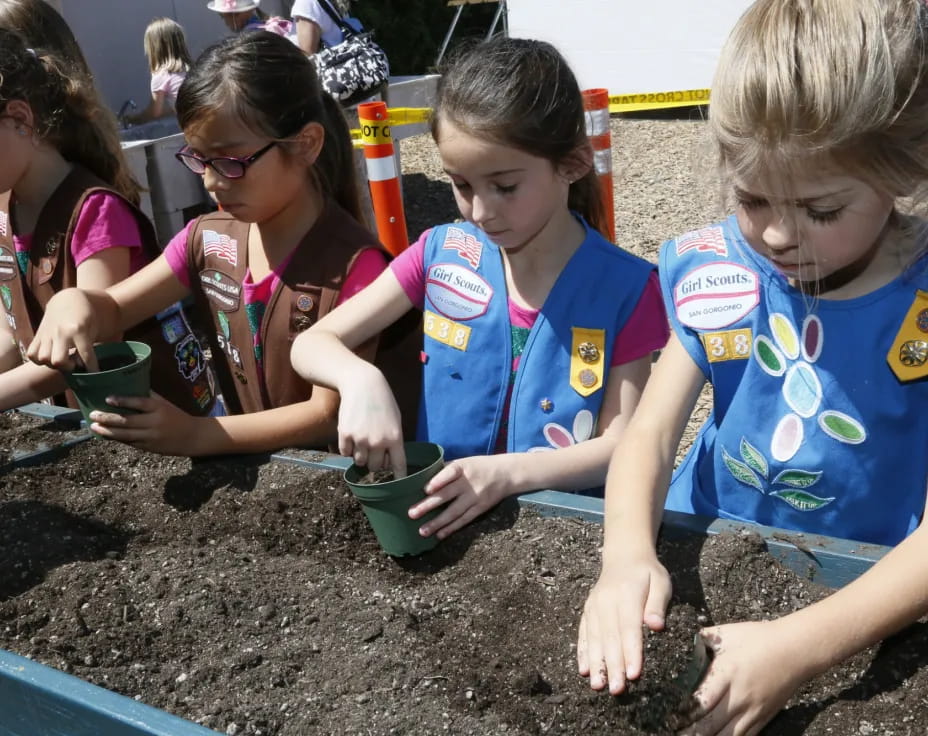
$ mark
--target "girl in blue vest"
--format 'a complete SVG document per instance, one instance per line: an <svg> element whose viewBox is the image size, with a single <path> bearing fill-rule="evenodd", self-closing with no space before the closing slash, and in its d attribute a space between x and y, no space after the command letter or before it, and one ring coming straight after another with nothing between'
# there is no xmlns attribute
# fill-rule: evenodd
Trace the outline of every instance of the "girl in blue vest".
<svg viewBox="0 0 928 736"><path fill-rule="evenodd" d="M621 434L649 375L652 352L663 346L668 331L653 266L609 243L595 228L602 214L580 91L570 68L552 45L536 41L496 37L465 52L440 81L431 129L464 221L432 228L396 259L372 285L304 333L293 343L292 358L296 370L308 380L335 388L340 392L339 449L359 464L406 474L398 407L381 373L350 350L416 307L424 312L423 390L418 419L418 438L441 444L450 463L426 485L427 498L409 510L414 519L443 504L445 509L419 532L444 538L510 494L549 487L576 490L601 485L615 439Z"/></svg>
<svg viewBox="0 0 928 736"><path fill-rule="evenodd" d="M616 448L607 482L602 575L588 598L578 638L579 671L597 688L619 694L642 670L642 623L659 631L671 592L668 574L655 555L661 508L893 546L894 550L862 577L819 603L775 621L729 624L702 632L715 654L688 734L755 734L786 703L800 683L928 613L928 529L923 522L928 476L928 230L923 220L903 214L898 205L928 182L928 8L917 0L757 0L737 23L723 50L714 82L709 123L736 211L729 219L670 240L661 247L660 275L673 333L634 417ZM714 410L672 480L675 450L700 391L707 379L713 387Z"/></svg>
<svg viewBox="0 0 928 736"><path fill-rule="evenodd" d="M187 143L176 153L180 164L197 174L223 210L194 219L170 241L162 255L142 271L104 291L68 289L53 296L27 354L33 361L64 369L73 368L76 353L88 367L94 368L93 344L192 294L201 317L211 322L207 336L229 416L194 418L160 397L110 397L111 404L140 412L129 415L97 411L91 415L93 432L151 451L192 456L272 450L287 446L325 446L334 440L338 398L334 391L309 385L293 372L289 359L290 341L315 318L372 281L386 266L386 257L377 239L358 223L360 212L348 126L337 103L321 90L312 62L290 42L266 31L254 31L229 38L207 49L188 73L177 98L177 115ZM364 356L372 358L376 340L364 347Z"/></svg>

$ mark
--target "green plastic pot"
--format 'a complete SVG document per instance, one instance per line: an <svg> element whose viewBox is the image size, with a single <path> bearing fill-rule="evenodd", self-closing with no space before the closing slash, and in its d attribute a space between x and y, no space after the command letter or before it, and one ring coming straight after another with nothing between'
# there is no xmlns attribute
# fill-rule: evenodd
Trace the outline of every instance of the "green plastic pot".
<svg viewBox="0 0 928 736"><path fill-rule="evenodd" d="M424 442L406 442L404 446L408 468L421 468L407 477L376 484L361 484L357 483L368 473L367 469L353 464L344 472L344 480L358 499L382 549L391 556L417 555L437 546L438 538L434 535L425 538L417 532L420 526L440 513L441 509L435 509L419 519L411 519L408 515L408 508L426 497L423 489L428 481L443 467L443 449L440 445Z"/></svg>
<svg viewBox="0 0 928 736"><path fill-rule="evenodd" d="M90 413L95 410L127 414L136 413L131 409L116 407L105 403L108 396L150 396L151 349L147 344L134 341L97 344L94 349L101 370L97 372L74 371L64 373L67 384L75 396L84 419L90 423Z"/></svg>

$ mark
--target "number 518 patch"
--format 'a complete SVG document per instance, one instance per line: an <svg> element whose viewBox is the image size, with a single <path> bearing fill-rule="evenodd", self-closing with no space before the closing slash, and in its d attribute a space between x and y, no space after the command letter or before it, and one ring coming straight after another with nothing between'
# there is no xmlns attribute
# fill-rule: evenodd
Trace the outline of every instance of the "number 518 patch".
<svg viewBox="0 0 928 736"><path fill-rule="evenodd" d="M746 359L751 355L753 340L752 330L748 328L707 333L701 335L709 362L718 362L731 360Z"/></svg>
<svg viewBox="0 0 928 736"><path fill-rule="evenodd" d="M446 345L462 351L466 351L471 331L471 328L443 317L429 310L425 310L424 317L424 334Z"/></svg>

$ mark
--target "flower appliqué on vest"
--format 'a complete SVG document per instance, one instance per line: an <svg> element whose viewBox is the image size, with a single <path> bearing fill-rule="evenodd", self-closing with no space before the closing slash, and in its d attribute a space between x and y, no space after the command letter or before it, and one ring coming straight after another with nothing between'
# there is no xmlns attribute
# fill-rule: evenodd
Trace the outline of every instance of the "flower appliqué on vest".
<svg viewBox="0 0 928 736"><path fill-rule="evenodd" d="M753 358L768 375L783 378L782 395L790 411L779 419L770 439L770 458L779 463L788 463L798 451L806 435L806 421L814 417L817 425L828 436L842 443L854 445L865 441L867 434L863 425L848 414L830 409L821 410L823 395L822 384L814 366L821 354L824 342L824 329L821 321L816 315L807 315L798 333L790 318L781 313L772 313L768 320L772 337L760 334L754 339ZM818 496L808 490L820 480L823 471L789 468L780 471L771 479L770 463L761 451L742 437L739 449L739 458L735 458L725 447L721 448L723 463L736 480L761 492L779 498L799 511L814 511L832 502L836 498Z"/></svg>
<svg viewBox="0 0 928 736"><path fill-rule="evenodd" d="M560 449L574 445L592 438L594 426L593 413L586 409L582 409L576 415L573 422L572 431L555 422L546 423L543 428L543 433L550 446L539 446L530 448L528 452L539 452Z"/></svg>

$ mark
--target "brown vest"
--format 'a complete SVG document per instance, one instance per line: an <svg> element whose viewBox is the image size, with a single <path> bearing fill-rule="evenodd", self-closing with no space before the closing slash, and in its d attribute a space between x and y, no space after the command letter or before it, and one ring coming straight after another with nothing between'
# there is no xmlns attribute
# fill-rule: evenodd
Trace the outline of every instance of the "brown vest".
<svg viewBox="0 0 928 736"><path fill-rule="evenodd" d="M139 227L143 250L150 261L160 254L152 224L139 209L87 170L76 165L52 194L39 215L24 276L18 265L13 239L10 192L0 193L0 298L7 321L23 357L51 297L59 291L77 285L77 267L71 254L71 240L82 208L88 196L96 192L105 191L121 198L131 210ZM126 332L126 338L145 342L152 347L152 389L186 411L196 414L206 413L214 404L214 396L198 341L194 347L188 344L192 335L181 313L172 317L164 328L154 317ZM73 396L69 393L55 398L55 403L77 406ZM189 366L190 353L201 356L195 369Z"/></svg>
<svg viewBox="0 0 928 736"><path fill-rule="evenodd" d="M294 253L262 314L257 314L244 303L243 283L247 268L249 225L236 220L228 213L218 212L200 217L191 229L187 245L188 267L198 310L212 316L214 331L209 336L217 376L229 413L249 413L305 401L311 396L312 386L295 373L290 362L291 341L335 306L346 275L360 253L369 248L383 249L377 239L331 199ZM418 362L421 339L418 314L412 323L407 319L380 337L376 361L393 387L404 418L404 427L413 438L422 370ZM251 319L259 329L264 381L259 381Z"/></svg>

